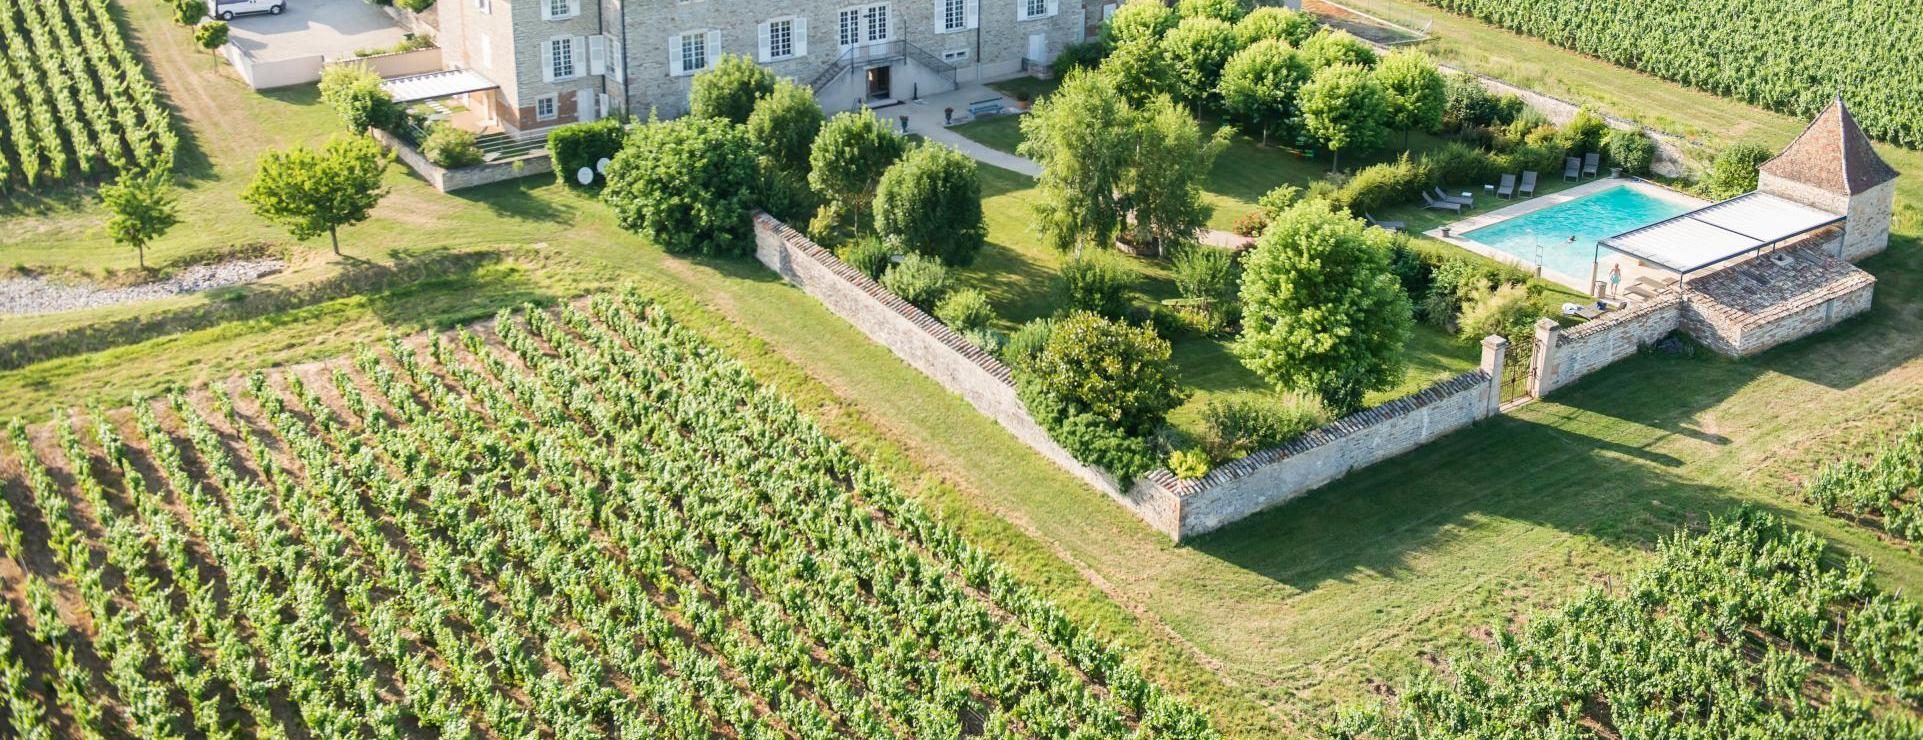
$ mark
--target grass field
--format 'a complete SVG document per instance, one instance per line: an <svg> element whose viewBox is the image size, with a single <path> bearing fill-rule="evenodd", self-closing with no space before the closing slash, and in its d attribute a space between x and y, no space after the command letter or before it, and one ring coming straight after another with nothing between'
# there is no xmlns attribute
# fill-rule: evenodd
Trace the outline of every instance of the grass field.
<svg viewBox="0 0 1923 740"><path fill-rule="evenodd" d="M1814 463L1923 413L1923 220L1923 154L1885 149L1891 164L1910 174L1899 187L1899 237L1889 253L1863 264L1880 279L1874 310L1834 331L1744 362L1656 355L1633 358L1550 399L1482 424L1185 547L1176 547L763 269L749 262L672 259L616 229L603 207L541 179L460 196L440 196L409 175L394 175L395 193L369 224L343 234L347 250L370 261L452 250L500 251L506 273L320 302L304 308L157 337L130 336L125 346L0 374L0 412L33 414L180 380L220 378L236 369L340 354L359 341L482 313L525 297L556 299L610 284L636 284L786 395L1051 599L1151 662L1155 676L1214 712L1220 727L1241 738L1308 732L1337 705L1360 700L1442 649L1472 642L1479 626L1512 624L1535 608L1553 606L1586 585L1618 579L1645 561L1657 537L1740 502L1755 502L1876 561L1885 586L1923 591L1923 561L1901 546L1815 513L1788 495ZM251 239L282 240L231 200L260 146L323 138L328 117L307 92L256 96L197 51L157 4L127 5L136 39L192 133L193 220L156 247L174 258ZM1803 123L1662 83L1487 27L1426 10L1435 22L1437 55L1623 116L1695 123L1704 137L1752 137L1778 147ZM134 254L109 246L82 194L9 207L0 235L0 264L126 269ZM290 286L341 269L325 258L276 278ZM1504 72L1530 68L1537 82ZM470 294L504 281L499 293Z"/></svg>

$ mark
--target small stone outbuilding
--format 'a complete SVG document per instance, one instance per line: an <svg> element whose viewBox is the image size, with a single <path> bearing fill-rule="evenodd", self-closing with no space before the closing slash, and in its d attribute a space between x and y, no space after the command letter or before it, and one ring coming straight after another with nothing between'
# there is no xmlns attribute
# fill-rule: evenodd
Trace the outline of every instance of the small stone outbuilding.
<svg viewBox="0 0 1923 740"><path fill-rule="evenodd" d="M1886 249L1892 220L1896 171L1877 154L1839 96L1783 151L1760 167L1757 190L1846 217L1845 232L1834 255L1853 262Z"/></svg>

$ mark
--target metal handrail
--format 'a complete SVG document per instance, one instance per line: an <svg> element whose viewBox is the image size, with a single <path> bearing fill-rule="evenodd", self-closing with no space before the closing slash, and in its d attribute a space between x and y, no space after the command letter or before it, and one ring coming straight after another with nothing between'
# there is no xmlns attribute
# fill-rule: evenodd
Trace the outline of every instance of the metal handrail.
<svg viewBox="0 0 1923 740"><path fill-rule="evenodd" d="M950 83L954 85L957 68L927 51L904 40L896 40L877 44L853 46L843 52L812 79L808 86L817 90L858 64L869 66L899 60L910 60L939 75L945 75Z"/></svg>

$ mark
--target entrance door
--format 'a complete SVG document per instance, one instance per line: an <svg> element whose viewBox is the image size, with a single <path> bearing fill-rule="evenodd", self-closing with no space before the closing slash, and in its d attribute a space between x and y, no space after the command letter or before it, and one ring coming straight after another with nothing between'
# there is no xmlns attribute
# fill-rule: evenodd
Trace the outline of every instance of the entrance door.
<svg viewBox="0 0 1923 740"><path fill-rule="evenodd" d="M576 94L578 121L583 122L591 122L599 118L599 109L596 90L591 89L582 89Z"/></svg>
<svg viewBox="0 0 1923 740"><path fill-rule="evenodd" d="M1027 51L1025 57L1028 61L1039 63L1045 63L1049 61L1046 57L1046 33L1032 33L1028 37Z"/></svg>
<svg viewBox="0 0 1923 740"><path fill-rule="evenodd" d="M892 97L891 66L870 67L866 73L866 95L868 100L878 100Z"/></svg>

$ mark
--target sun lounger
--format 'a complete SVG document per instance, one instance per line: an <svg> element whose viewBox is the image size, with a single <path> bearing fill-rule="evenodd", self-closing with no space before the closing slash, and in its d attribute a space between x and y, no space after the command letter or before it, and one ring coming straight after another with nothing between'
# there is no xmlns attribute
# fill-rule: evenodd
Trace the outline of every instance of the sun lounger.
<svg viewBox="0 0 1923 740"><path fill-rule="evenodd" d="M1582 176L1587 177L1594 177L1598 175L1600 164L1600 154L1595 152L1585 153L1583 164Z"/></svg>
<svg viewBox="0 0 1923 740"><path fill-rule="evenodd" d="M1438 187L1434 187L1432 190L1436 200L1449 202L1458 203L1466 207L1472 207L1474 204L1473 195L1451 196Z"/></svg>
<svg viewBox="0 0 1923 740"><path fill-rule="evenodd" d="M1538 173L1534 171L1524 171L1522 175L1519 191L1520 195L1533 195L1537 186Z"/></svg>
<svg viewBox="0 0 1923 740"><path fill-rule="evenodd" d="M1464 206L1464 204L1457 202L1445 200L1437 200L1425 192L1420 194L1425 202L1425 208L1439 210L1448 210L1455 213L1460 213Z"/></svg>
<svg viewBox="0 0 1923 740"><path fill-rule="evenodd" d="M1572 181L1578 179L1580 175L1581 165L1581 160L1576 157L1566 157L1564 177L1566 181Z"/></svg>
<svg viewBox="0 0 1923 740"><path fill-rule="evenodd" d="M1403 231L1406 227L1406 222L1400 221L1384 221L1376 219L1372 213L1365 213L1365 218L1368 224L1391 231Z"/></svg>
<svg viewBox="0 0 1923 740"><path fill-rule="evenodd" d="M1497 189L1496 193L1498 197L1509 198L1513 198L1515 194L1516 180L1515 175L1505 173L1501 177L1501 181Z"/></svg>

